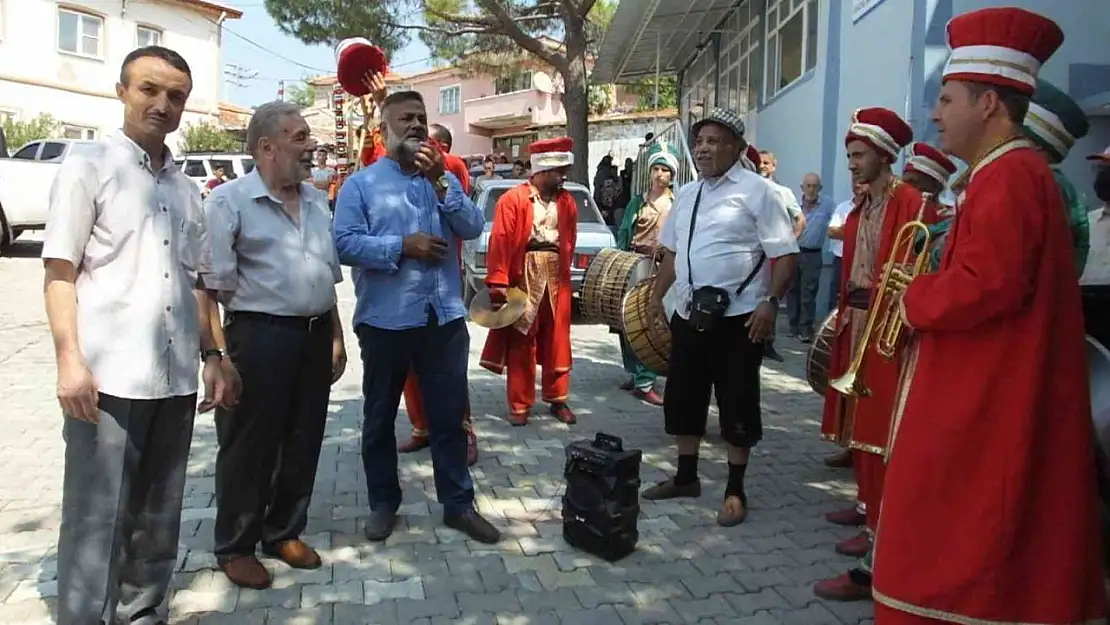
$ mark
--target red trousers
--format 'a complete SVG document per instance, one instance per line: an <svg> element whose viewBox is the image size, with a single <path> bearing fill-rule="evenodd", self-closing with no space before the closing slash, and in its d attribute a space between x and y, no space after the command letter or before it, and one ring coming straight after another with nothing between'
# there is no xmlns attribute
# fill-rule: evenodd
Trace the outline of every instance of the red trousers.
<svg viewBox="0 0 1110 625"><path fill-rule="evenodd" d="M883 456L863 451L852 450L853 470L858 484L858 500L866 506L867 528L873 532L877 529L885 478L886 467Z"/></svg>
<svg viewBox="0 0 1110 625"><path fill-rule="evenodd" d="M407 413L412 425L412 435L418 438L427 437L428 433L427 419L422 400L418 381L414 372L410 371L404 387L404 399ZM470 403L468 398L466 406L466 411L463 417L464 426L468 431L472 431Z"/></svg>
<svg viewBox="0 0 1110 625"><path fill-rule="evenodd" d="M528 336L512 330L509 335L506 358L508 404L512 414L527 414L535 401L535 382L537 361L542 368L541 383L543 401L549 403L566 402L569 392L569 369L559 372L555 360L556 349L548 348L558 340L569 341L569 337L556 336L553 312L549 295L545 295L540 304L535 322Z"/></svg>
<svg viewBox="0 0 1110 625"><path fill-rule="evenodd" d="M949 622L915 615L890 608L876 601L874 604L874 621L875 625L925 625L943 623Z"/></svg>

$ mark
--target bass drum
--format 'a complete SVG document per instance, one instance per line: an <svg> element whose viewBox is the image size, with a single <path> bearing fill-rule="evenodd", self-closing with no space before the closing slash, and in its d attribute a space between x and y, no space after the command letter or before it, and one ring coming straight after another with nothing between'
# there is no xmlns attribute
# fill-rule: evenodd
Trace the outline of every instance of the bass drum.
<svg viewBox="0 0 1110 625"><path fill-rule="evenodd" d="M582 314L588 322L605 324L611 328L622 329L622 301L631 288L652 276L654 272L654 264L651 257L614 248L604 248L594 257L586 271L580 292L580 303Z"/></svg>
<svg viewBox="0 0 1110 625"><path fill-rule="evenodd" d="M807 353L806 368L807 380L814 391L820 395L824 396L828 385L828 371L831 359L832 342L834 338L838 316L837 310L833 310L826 318L814 338Z"/></svg>

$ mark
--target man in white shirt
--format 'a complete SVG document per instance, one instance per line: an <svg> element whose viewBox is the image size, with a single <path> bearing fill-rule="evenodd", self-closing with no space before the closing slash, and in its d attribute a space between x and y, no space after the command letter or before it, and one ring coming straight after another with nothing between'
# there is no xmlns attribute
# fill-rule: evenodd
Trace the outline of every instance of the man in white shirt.
<svg viewBox="0 0 1110 625"><path fill-rule="evenodd" d="M1089 231L1089 249L1085 265L1080 279L1087 333L1110 349L1110 145L1104 152L1088 157L1099 164L1094 185L1095 196L1103 203L1101 207L1088 213Z"/></svg>
<svg viewBox="0 0 1110 625"><path fill-rule="evenodd" d="M660 239L664 253L651 298L655 309L669 318L672 342L664 404L666 433L675 436L678 449L678 474L644 491L644 499L653 500L701 496L697 471L698 451L706 426L711 392L717 397L721 434L728 447L729 477L717 523L731 527L746 520L748 505L743 483L751 448L762 438L759 374L763 356L763 342L771 338L780 300L794 275L798 248L790 220L765 179L746 169L741 159L746 147L743 122L737 114L718 108L692 127L694 159L702 179L681 188L665 221Z"/></svg>
<svg viewBox="0 0 1110 625"><path fill-rule="evenodd" d="M164 604L177 558L181 507L197 399L199 362L203 359L205 395L201 411L234 400L225 397L219 354L206 321L210 299L199 283L210 270L210 257L199 192L174 163L164 137L177 128L193 83L186 60L170 49L153 46L132 51L124 60L116 92L124 107L124 128L90 154L71 154L61 166L53 193L42 255L45 268L45 304L57 356L57 392L64 416L65 461L58 552L58 625L83 625L125 622L146 625L168 622Z"/></svg>
<svg viewBox="0 0 1110 625"><path fill-rule="evenodd" d="M853 198L840 203L835 209L829 223L828 232L827 247L833 253L832 278L829 291L828 310L836 310L839 293L839 288L843 246L844 226L848 215L861 197L861 188L856 186L853 190Z"/></svg>

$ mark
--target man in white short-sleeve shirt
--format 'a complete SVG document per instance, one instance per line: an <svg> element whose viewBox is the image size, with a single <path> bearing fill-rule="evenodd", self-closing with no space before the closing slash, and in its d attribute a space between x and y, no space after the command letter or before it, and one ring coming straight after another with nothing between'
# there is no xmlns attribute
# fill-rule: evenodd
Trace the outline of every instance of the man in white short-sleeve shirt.
<svg viewBox="0 0 1110 625"><path fill-rule="evenodd" d="M90 153L72 154L62 164L52 196L43 250L46 307L56 351L59 401L63 409L65 450L61 523L58 542L58 625L124 622L150 624L168 621L164 605L177 558L181 507L198 390L198 366L203 358L206 397L202 411L225 401L222 375L207 318L209 295L199 284L210 270L210 256L198 190L176 165L163 140L178 126L193 81L186 61L173 50L153 46L132 51L124 60L116 91L125 108L123 129Z"/></svg>
<svg viewBox="0 0 1110 625"><path fill-rule="evenodd" d="M827 247L833 255L832 276L829 290L828 311L836 310L838 297L843 253L843 230L848 215L861 197L861 191L858 187L854 189L853 198L840 203L835 209L829 222L828 228Z"/></svg>
<svg viewBox="0 0 1110 625"><path fill-rule="evenodd" d="M664 403L666 433L675 436L678 449L677 476L647 489L643 495L649 501L701 495L697 472L698 449L706 427L711 392L716 394L722 438L728 445L729 476L717 522L723 526L734 526L746 520L748 506L743 482L750 450L762 437L759 378L764 342L772 337L779 302L795 273L798 248L790 218L767 181L745 168L740 158L746 148L743 121L732 111L717 109L692 127L694 158L702 179L681 188L664 223L660 242L665 251L652 295L655 310L669 319L672 341Z"/></svg>

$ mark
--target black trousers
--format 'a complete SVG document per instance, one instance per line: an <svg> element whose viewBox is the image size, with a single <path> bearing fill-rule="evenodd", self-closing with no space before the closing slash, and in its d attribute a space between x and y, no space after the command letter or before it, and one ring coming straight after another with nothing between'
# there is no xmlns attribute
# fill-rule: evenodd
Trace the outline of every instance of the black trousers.
<svg viewBox="0 0 1110 625"><path fill-rule="evenodd" d="M760 372L763 356L763 344L751 342L746 324L750 314L719 319L711 330L699 331L676 313L670 320L672 342L664 399L665 433L674 436L705 436L711 393L715 394L718 406L720 431L723 439L731 445L746 448L753 447L762 437L760 394Z"/></svg>
<svg viewBox="0 0 1110 625"><path fill-rule="evenodd" d="M216 465L216 495L215 554L220 561L254 553L258 544L273 545L299 537L305 528L325 427L330 394L333 327L329 316L312 327L281 323L280 319L230 312L224 328L230 358L238 369L243 385L238 405L230 411L218 407L215 418L219 448Z"/></svg>
<svg viewBox="0 0 1110 625"><path fill-rule="evenodd" d="M1110 350L1110 285L1105 286L1085 286L1081 288L1086 333L1093 337Z"/></svg>

